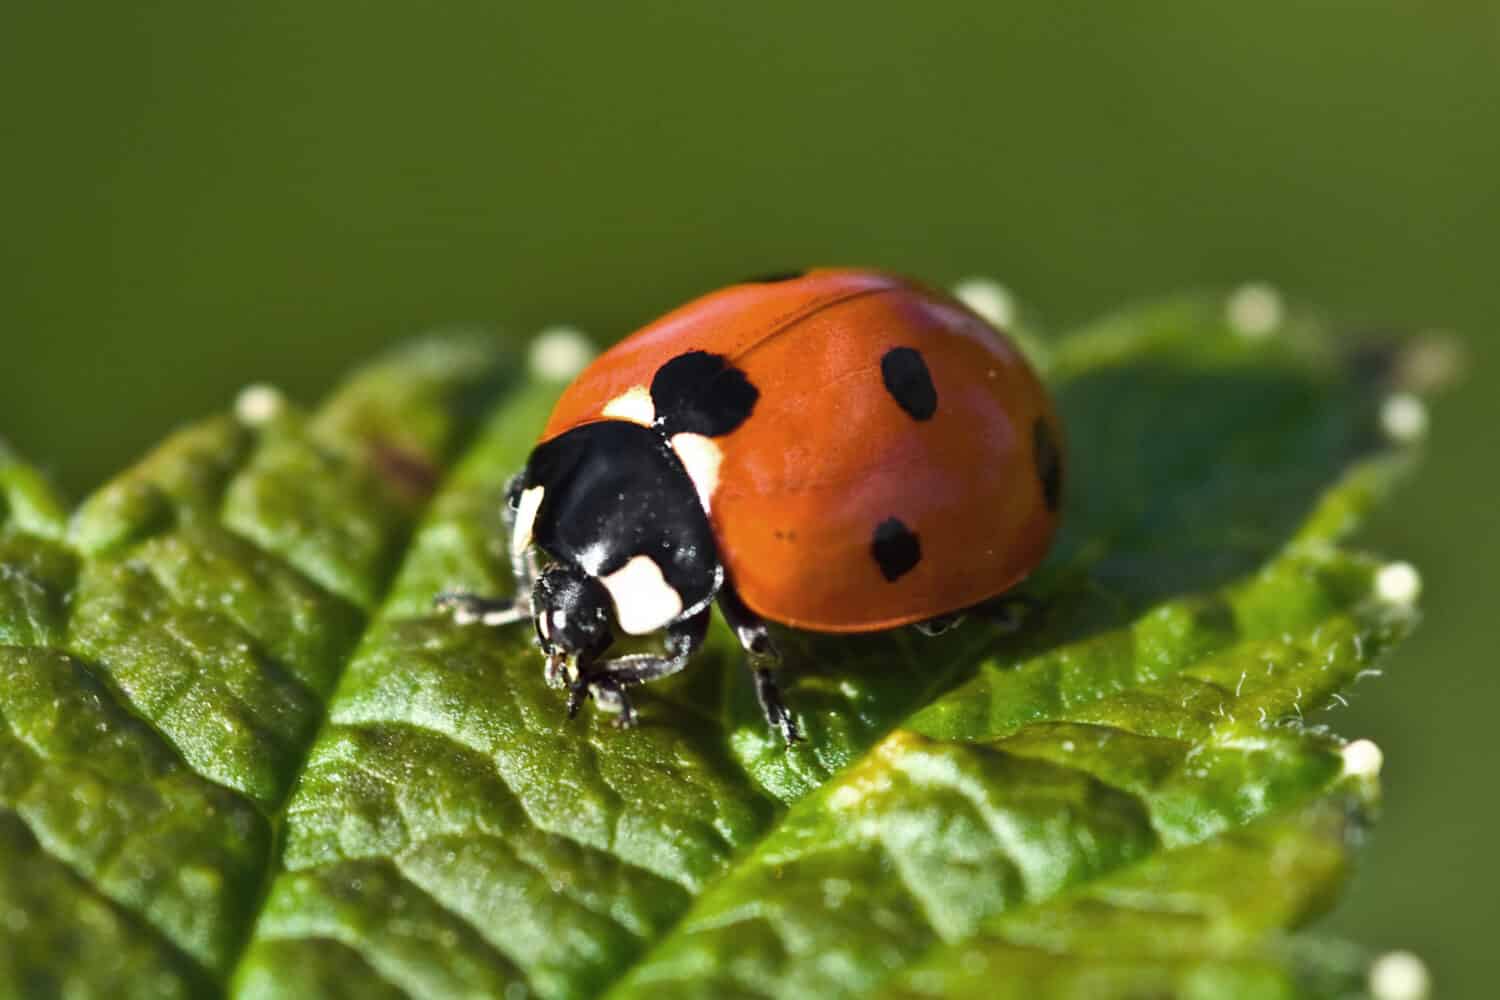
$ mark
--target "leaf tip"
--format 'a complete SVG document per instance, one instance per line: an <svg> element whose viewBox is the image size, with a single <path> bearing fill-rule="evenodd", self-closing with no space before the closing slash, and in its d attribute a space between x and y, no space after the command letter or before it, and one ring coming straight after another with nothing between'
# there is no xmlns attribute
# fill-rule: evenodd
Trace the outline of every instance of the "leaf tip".
<svg viewBox="0 0 1500 1000"><path fill-rule="evenodd" d="M567 381L579 373L593 359L594 349L582 332L570 326L555 326L542 330L533 341L527 365L534 377L550 381Z"/></svg>
<svg viewBox="0 0 1500 1000"><path fill-rule="evenodd" d="M1415 954L1405 951L1394 951L1378 957L1371 966L1369 976L1369 990L1375 1000L1425 1000L1430 996L1431 988L1430 974L1423 960Z"/></svg>

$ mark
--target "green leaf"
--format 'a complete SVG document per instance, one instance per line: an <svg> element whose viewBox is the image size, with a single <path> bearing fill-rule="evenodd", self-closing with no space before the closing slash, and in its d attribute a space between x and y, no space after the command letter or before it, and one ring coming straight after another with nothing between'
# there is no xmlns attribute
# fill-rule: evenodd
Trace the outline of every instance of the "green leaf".
<svg viewBox="0 0 1500 1000"><path fill-rule="evenodd" d="M766 730L725 630L717 630L695 668L640 694L643 725L622 733L590 712L569 724L523 629L464 629L432 611L432 595L454 586L502 594L509 586L500 500L559 390L496 345L464 339L422 342L370 367L306 416L261 390L230 416L186 428L70 517L27 467L0 453L0 830L10 863L0 867L0 994L285 996L984 995L1340 996L1359 991L1364 953L1291 933L1331 899L1378 795L1366 759L1305 718L1340 697L1412 623L1413 609L1380 593L1380 563L1340 544L1407 462L1376 433L1384 369L1303 317L1253 339L1229 328L1218 300L1188 299L1130 312L1056 341L1032 336L1066 415L1071 456L1064 532L1049 563L1026 588L1041 608L1019 632L980 619L935 640L904 632L842 639L785 633L786 693L809 738L788 750Z"/></svg>
<svg viewBox="0 0 1500 1000"><path fill-rule="evenodd" d="M310 422L288 412L257 428L224 417L188 428L83 505L64 532L58 505L8 459L0 474L10 516L0 537L0 817L19 864L7 864L0 909L10 946L0 950L0 993L23 995L138 990L141 995L193 994L225 982L254 920L257 901L274 865L273 838L330 691L365 623L361 609L322 583L378 592L424 504L406 475L393 474L389 454L437 470L474 419L474 390L496 382L502 359L485 343L423 343L361 373ZM242 498L278 492L284 504L256 506ZM317 466L317 477L296 481L301 468L290 455Z"/></svg>
<svg viewBox="0 0 1500 1000"><path fill-rule="evenodd" d="M1321 943L1316 950L1300 947L1282 931L1322 912L1345 872L1347 840L1363 821L1365 803L1358 794L1329 796L1193 846L1158 854L1145 862L1063 894L1041 905L994 917L960 943L939 946L903 972L881 994L888 997L994 997L1110 996L1260 997L1353 994L1359 990L1362 970L1357 954Z"/></svg>

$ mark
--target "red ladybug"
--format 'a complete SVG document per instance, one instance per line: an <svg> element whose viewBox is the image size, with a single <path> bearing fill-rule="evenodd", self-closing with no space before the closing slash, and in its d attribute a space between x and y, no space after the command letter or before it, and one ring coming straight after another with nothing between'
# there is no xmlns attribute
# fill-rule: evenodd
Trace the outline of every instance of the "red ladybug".
<svg viewBox="0 0 1500 1000"><path fill-rule="evenodd" d="M798 728L779 697L771 670L778 661L765 621L821 632L869 632L946 617L1010 589L1041 561L1057 526L1062 479L1061 431L1048 394L1016 348L987 322L952 298L902 278L866 270L826 269L737 284L690 302L622 341L585 369L560 398L535 449L507 492L516 596L502 600L447 593L437 600L460 621L499 625L532 618L553 686L568 686L570 716L586 697L634 722L626 688L683 670L706 634L715 601L745 648L766 720L792 742ZM641 635L665 630L665 652L602 658L618 633Z"/></svg>

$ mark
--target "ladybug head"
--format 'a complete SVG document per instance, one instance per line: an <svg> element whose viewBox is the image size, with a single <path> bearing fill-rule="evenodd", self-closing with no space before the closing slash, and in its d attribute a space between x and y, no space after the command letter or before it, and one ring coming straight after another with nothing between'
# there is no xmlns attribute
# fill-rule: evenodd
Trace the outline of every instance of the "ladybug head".
<svg viewBox="0 0 1500 1000"><path fill-rule="evenodd" d="M611 599L608 591L599 580L585 573L582 569L567 562L557 562L547 567L536 580L532 596L532 607L535 626L543 650L551 660L576 657L587 660L602 653L612 642Z"/></svg>

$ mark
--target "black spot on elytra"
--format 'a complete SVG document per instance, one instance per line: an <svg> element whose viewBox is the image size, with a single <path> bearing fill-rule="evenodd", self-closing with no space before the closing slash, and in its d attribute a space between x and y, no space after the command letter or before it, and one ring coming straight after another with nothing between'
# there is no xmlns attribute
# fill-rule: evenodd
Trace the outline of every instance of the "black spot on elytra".
<svg viewBox="0 0 1500 1000"><path fill-rule="evenodd" d="M928 368L920 352L910 347L896 347L886 352L881 361L882 377L887 390L901 408L916 420L923 421L930 419L935 414L937 403L937 393Z"/></svg>
<svg viewBox="0 0 1500 1000"><path fill-rule="evenodd" d="M741 283L750 284L763 284L776 283L799 279L808 273L804 270L777 272L746 279Z"/></svg>
<svg viewBox="0 0 1500 1000"><path fill-rule="evenodd" d="M656 425L668 436L685 432L715 437L730 433L749 417L759 397L759 393L742 371L734 367L722 356L702 351L694 351L677 356L659 368L652 381L651 394L656 414Z"/></svg>
<svg viewBox="0 0 1500 1000"><path fill-rule="evenodd" d="M1062 470L1061 455L1049 424L1039 417L1033 425L1033 442L1034 458L1045 504L1049 511L1056 512L1060 506L1062 487Z"/></svg>
<svg viewBox="0 0 1500 1000"><path fill-rule="evenodd" d="M898 518L892 517L880 523L874 530L871 546L871 553L885 579L893 582L914 568L922 558L919 538Z"/></svg>

